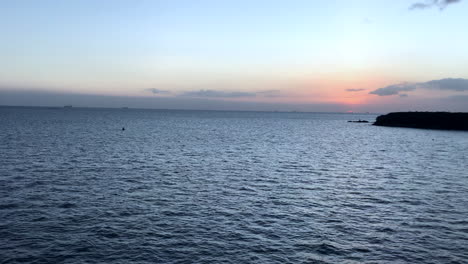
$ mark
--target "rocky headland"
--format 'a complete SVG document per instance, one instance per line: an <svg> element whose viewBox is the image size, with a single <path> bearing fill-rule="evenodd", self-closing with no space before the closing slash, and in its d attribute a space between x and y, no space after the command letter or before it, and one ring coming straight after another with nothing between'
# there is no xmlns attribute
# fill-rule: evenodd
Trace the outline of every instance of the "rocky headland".
<svg viewBox="0 0 468 264"><path fill-rule="evenodd" d="M468 113L435 112L395 112L391 113L377 117L376 121L373 125L379 126L402 127L417 128L434 129L457 130L463 130L468 131Z"/></svg>

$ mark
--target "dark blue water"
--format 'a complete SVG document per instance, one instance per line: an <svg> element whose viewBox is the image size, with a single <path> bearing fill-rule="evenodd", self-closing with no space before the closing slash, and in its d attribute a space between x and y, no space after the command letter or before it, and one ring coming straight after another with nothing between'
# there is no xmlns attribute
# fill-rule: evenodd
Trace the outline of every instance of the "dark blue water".
<svg viewBox="0 0 468 264"><path fill-rule="evenodd" d="M375 120L375 115L292 113L169 111L122 109L82 109L0 108L0 263L468 263L468 132L460 132L380 127L345 122L358 119Z"/></svg>

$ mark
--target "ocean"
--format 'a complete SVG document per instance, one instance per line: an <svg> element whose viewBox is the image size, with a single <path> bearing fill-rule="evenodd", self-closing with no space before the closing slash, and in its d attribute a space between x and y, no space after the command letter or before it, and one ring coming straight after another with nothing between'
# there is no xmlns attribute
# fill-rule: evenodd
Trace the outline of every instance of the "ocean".
<svg viewBox="0 0 468 264"><path fill-rule="evenodd" d="M348 123L347 120L375 120L376 114L249 112L67 108L0 107L0 263L468 263L468 132L381 127L373 126L369 123Z"/></svg>

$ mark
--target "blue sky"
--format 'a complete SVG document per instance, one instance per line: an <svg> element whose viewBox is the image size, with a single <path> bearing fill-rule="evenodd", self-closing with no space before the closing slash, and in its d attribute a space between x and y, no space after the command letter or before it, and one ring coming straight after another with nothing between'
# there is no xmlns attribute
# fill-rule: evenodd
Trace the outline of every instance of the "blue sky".
<svg viewBox="0 0 468 264"><path fill-rule="evenodd" d="M344 105L343 109L358 110L375 109L390 110L398 104L398 110L412 110L426 107L422 100L439 100L438 108L451 110L451 104L445 102L454 96L468 96L468 92L439 89L414 89L405 96L380 96L370 91L401 83L420 83L448 78L468 78L468 34L464 33L468 24L468 4L464 0L448 5L442 10L437 6L409 10L411 5L422 2L408 0L318 1L176 1L85 1L31 1L1 1L0 30L3 39L0 43L0 91L26 91L130 97L177 97L218 95L211 100L241 101L252 103L317 104ZM273 96L265 96L265 91L275 91ZM362 90L358 92L346 92L346 89ZM246 94L245 98L228 96ZM153 94L152 89L166 92Z"/></svg>

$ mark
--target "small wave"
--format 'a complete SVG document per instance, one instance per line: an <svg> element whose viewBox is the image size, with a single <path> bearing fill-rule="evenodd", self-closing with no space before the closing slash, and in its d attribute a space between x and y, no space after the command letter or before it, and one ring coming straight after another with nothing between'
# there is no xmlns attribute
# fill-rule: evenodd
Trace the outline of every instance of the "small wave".
<svg viewBox="0 0 468 264"><path fill-rule="evenodd" d="M342 255L346 254L346 250L338 248L338 247L326 242L321 242L323 243L305 244L297 244L294 246L303 250L311 251L323 255Z"/></svg>

